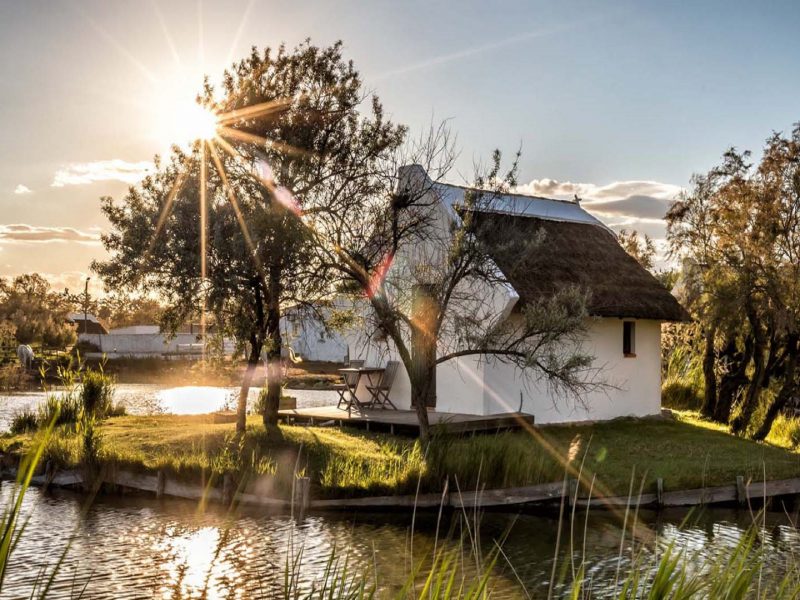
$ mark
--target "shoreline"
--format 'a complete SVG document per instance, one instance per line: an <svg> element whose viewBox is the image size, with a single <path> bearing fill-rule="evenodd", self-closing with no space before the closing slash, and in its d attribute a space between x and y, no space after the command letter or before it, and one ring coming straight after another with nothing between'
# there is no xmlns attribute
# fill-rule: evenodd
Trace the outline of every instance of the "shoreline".
<svg viewBox="0 0 800 600"><path fill-rule="evenodd" d="M662 481L659 492L641 494L634 498L622 496L594 497L578 493L575 479L530 486L466 491L451 490L447 485L442 493L430 493L315 499L311 497L307 478L297 478L294 497L280 498L234 489L227 476L211 476L208 482L190 483L170 476L164 471L135 472L123 469L109 469L91 483L80 469L58 470L47 463L42 474L35 475L31 480L31 485L45 489L52 487L104 496L124 496L132 492L157 498L166 497L198 501L203 505L210 502L224 506L239 505L268 508L275 512L307 514L360 508L374 510L470 510L481 509L496 510L513 509L526 514L541 514L557 510L560 505L595 510L615 510L621 507L651 508L657 510L680 507L715 506L747 508L763 506L773 501L790 501L795 508L800 502L800 478L768 481L745 481L742 475L729 485L679 490L664 490ZM8 467L9 454L3 454L0 481L16 480L17 467ZM222 480L222 487L213 485L215 479Z"/></svg>

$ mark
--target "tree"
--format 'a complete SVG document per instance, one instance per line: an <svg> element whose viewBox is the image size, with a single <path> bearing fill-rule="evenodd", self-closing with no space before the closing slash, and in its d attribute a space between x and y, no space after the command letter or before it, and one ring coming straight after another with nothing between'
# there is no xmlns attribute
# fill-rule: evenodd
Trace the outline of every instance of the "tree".
<svg viewBox="0 0 800 600"><path fill-rule="evenodd" d="M640 236L637 231L623 229L618 232L618 240L623 249L637 260L641 266L649 271L653 271L655 261L656 249L653 240L646 234Z"/></svg>
<svg viewBox="0 0 800 600"><path fill-rule="evenodd" d="M8 323L13 330L16 341L21 344L30 344L35 343L54 348L63 348L75 343L76 333L74 329L67 321L70 306L64 296L53 291L47 281L38 274L24 274L9 281L0 279L0 322Z"/></svg>
<svg viewBox="0 0 800 600"><path fill-rule="evenodd" d="M96 309L97 317L103 321L109 328L118 328L146 324L156 324L160 322L163 308L157 299L129 294L122 291L104 295L98 302Z"/></svg>
<svg viewBox="0 0 800 600"><path fill-rule="evenodd" d="M437 365L469 355L491 363L502 362L514 365L531 378L544 378L558 391L577 396L600 383L589 376L592 359L578 349L586 331L586 293L568 288L524 307L516 320L497 313L494 300L510 283L489 255L487 241L497 250L499 238L506 239L505 252L534 251L544 236L531 240L481 217L494 209L501 195L516 184L517 160L504 175L501 171L501 154L496 152L489 168L476 181L455 214L445 213L436 196L436 180L447 172L454 156L448 130L439 126L375 175L375 188L384 191L382 195L361 196L357 193L343 197L340 209L316 214L316 228L335 234L319 240L333 268L341 274L344 289L358 290L355 305L363 307L365 334L368 338L388 341L405 367L411 382L411 399L417 414L422 439L429 438L428 409L434 394ZM411 163L426 165L397 170L395 165Z"/></svg>
<svg viewBox="0 0 800 600"><path fill-rule="evenodd" d="M157 162L157 170L119 204L107 198L102 206L113 227L103 241L112 259L93 265L109 284L160 293L167 303L162 321L174 326L189 315L201 313L204 300L218 323L248 348L247 370L239 396L237 430L243 431L249 380L266 349L268 394L263 417L266 425L276 424L282 379L280 320L282 307L289 303L313 304L313 299L331 292L325 270L316 263L310 240L321 232L308 229L300 214L336 210L343 194L370 194L376 166L402 142L406 130L385 119L380 101L374 96L367 107L359 74L351 62L343 60L340 43L321 49L307 42L294 49L254 50L224 74L221 99L215 100L215 91L206 84L202 100L219 115L218 137L206 143L197 143L189 156L176 150L168 163ZM204 268L201 228L209 230Z"/></svg>
<svg viewBox="0 0 800 600"><path fill-rule="evenodd" d="M673 255L680 258L684 265L683 279L688 303L704 332L703 369L706 386L702 411L705 416L730 424L733 433L749 434L758 439L766 437L775 418L797 390L798 326L800 315L800 294L798 290L798 253L800 249L800 126L795 126L790 136L773 135L767 141L762 159L755 170L749 163L749 153L730 150L725 154L722 164L705 175L693 178L693 190L673 206L667 216L669 238ZM759 423L753 422L764 391L775 385L780 387L768 405L765 418Z"/></svg>

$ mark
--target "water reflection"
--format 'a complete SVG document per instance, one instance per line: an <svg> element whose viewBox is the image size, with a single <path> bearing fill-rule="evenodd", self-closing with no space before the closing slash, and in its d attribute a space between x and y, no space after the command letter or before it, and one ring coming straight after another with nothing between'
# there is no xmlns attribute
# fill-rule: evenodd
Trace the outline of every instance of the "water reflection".
<svg viewBox="0 0 800 600"><path fill-rule="evenodd" d="M76 590L87 584L86 598L271 598L281 587L288 557L303 556L297 572L305 590L323 578L331 552L337 551L354 574L372 574L375 567L384 590L398 591L411 571L410 514L368 513L314 515L298 526L286 516L270 516L252 509L233 517L218 509L198 513L196 503L132 497L103 497L84 512L83 497L63 492L51 495L32 489L24 508L32 516L9 569L3 597L29 597L42 568L52 567L71 536L74 540L49 598L70 598ZM507 537L503 547L513 570L505 563L498 564L493 598L520 598L519 577L533 598L547 596L557 531L554 519L540 516L487 513L481 518L481 545L487 554L496 540ZM680 511L641 515L653 534L654 546L662 551L670 544L692 556L718 556L734 547L751 521L748 513L711 509L690 519L691 525L679 528L687 513ZM559 563L569 571L571 557L580 562L584 544L593 591L601 596L611 592L617 567L622 530L618 520L599 512L591 517L584 537L582 516L570 550L570 530L562 531ZM784 514L771 513L766 522L767 535L760 542L767 547L771 566L778 570L789 553L800 551L800 539ZM418 513L413 538L414 563L433 553L437 523L437 514ZM623 571L631 561L630 528L623 549ZM456 514L452 516L455 539L465 533ZM11 485L4 482L0 502L6 499ZM441 531L447 531L450 517L446 517ZM473 568L469 560L463 561L467 571ZM439 539L438 548L449 545Z"/></svg>
<svg viewBox="0 0 800 600"><path fill-rule="evenodd" d="M165 413L180 414L202 414L234 407L239 390L235 387L193 386L168 386L153 384L118 384L115 390L114 401L124 405L129 414L141 415ZM0 431L7 430L14 415L25 409L35 408L45 400L45 393L40 391L0 395ZM336 392L325 390L287 390L286 394L296 397L299 407L321 406L336 403ZM252 405L260 392L260 388L255 387L250 390L249 401Z"/></svg>
<svg viewBox="0 0 800 600"><path fill-rule="evenodd" d="M157 405L163 412L175 414L200 414L214 412L234 406L235 391L223 388L206 386L185 386L159 390L156 394Z"/></svg>

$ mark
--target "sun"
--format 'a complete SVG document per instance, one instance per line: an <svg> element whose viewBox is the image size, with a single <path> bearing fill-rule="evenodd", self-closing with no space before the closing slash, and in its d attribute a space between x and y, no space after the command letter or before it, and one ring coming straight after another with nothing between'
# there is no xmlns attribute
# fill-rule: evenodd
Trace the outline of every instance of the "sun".
<svg viewBox="0 0 800 600"><path fill-rule="evenodd" d="M211 140L217 135L218 119L216 115L206 108L196 103L190 103L184 109L179 109L170 117L174 120L170 128L173 133L173 142L178 144L191 143L198 140Z"/></svg>
<svg viewBox="0 0 800 600"><path fill-rule="evenodd" d="M178 98L172 97L161 98L158 104L155 117L152 122L152 135L158 142L161 151L165 151L172 146L176 145L186 149L198 140L213 140L216 136L219 125L219 117L206 107L202 106L189 97L182 96Z"/></svg>

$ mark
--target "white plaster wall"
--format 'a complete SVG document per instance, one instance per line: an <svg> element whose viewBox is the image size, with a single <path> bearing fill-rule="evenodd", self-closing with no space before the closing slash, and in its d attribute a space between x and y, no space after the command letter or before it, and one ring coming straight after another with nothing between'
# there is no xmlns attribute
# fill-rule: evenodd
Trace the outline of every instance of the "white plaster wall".
<svg viewBox="0 0 800 600"><path fill-rule="evenodd" d="M485 401L485 415L519 410L521 392L523 412L534 415L536 423L552 423L589 420L604 420L625 416L648 416L660 413L660 338L661 332L660 321L636 320L635 335L635 357L624 357L622 351L623 319L604 318L591 320L585 350L595 357L595 366L604 368L598 375L613 387L589 393L582 403L553 397L548 391L546 385L528 383L513 366L499 364L486 367L484 395Z"/></svg>
<svg viewBox="0 0 800 600"><path fill-rule="evenodd" d="M348 342L340 333L326 331L323 325L315 319L302 316L293 320L284 316L281 321L281 329L284 343L289 345L296 354L306 361L318 361L344 363L348 355Z"/></svg>
<svg viewBox="0 0 800 600"><path fill-rule="evenodd" d="M447 361L439 365L437 369L437 400L436 411L441 412L472 414L484 414L484 366L477 357L467 356Z"/></svg>
<svg viewBox="0 0 800 600"><path fill-rule="evenodd" d="M473 357L464 357L443 363L437 369L437 404L435 410L441 412L472 414L484 414L483 387L483 365ZM367 354L365 366L384 367L387 360L396 360L400 362L389 397L398 409L411 410L411 388L409 376L404 366L395 353L391 352L385 354ZM363 402L370 400L370 395L366 388L367 378L363 377L356 396Z"/></svg>

